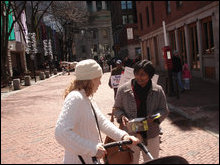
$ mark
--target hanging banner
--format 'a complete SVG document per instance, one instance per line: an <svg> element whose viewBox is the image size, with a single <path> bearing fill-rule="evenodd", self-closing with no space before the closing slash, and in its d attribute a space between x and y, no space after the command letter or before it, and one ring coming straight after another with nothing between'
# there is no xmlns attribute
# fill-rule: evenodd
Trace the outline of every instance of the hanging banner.
<svg viewBox="0 0 220 165"><path fill-rule="evenodd" d="M28 35L26 37L26 50L27 54L36 54L37 53L36 40L36 34L34 33L28 33Z"/></svg>
<svg viewBox="0 0 220 165"><path fill-rule="evenodd" d="M131 28L127 28L127 39L129 40L133 39L133 29Z"/></svg>
<svg viewBox="0 0 220 165"><path fill-rule="evenodd" d="M50 56L51 59L53 59L53 56L51 43L51 39L47 40L43 40L44 54L46 56Z"/></svg>

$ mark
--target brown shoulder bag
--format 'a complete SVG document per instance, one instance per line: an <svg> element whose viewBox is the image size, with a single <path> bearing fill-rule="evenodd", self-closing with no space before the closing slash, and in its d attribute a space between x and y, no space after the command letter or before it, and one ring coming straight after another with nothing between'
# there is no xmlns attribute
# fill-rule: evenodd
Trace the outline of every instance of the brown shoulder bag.
<svg viewBox="0 0 220 165"><path fill-rule="evenodd" d="M112 147L105 150L107 150L107 154L104 160L105 163L108 164L130 164L133 160L133 155L132 151L133 152L130 148L126 146L122 146L122 151L121 149L120 151L118 146L114 147ZM104 143L105 144L113 142L115 142L116 141L110 138L111 137L106 136ZM113 124L114 122L114 118L113 116L114 108L111 115L111 118L110 120ZM119 129L123 128L122 127L122 124L120 124Z"/></svg>

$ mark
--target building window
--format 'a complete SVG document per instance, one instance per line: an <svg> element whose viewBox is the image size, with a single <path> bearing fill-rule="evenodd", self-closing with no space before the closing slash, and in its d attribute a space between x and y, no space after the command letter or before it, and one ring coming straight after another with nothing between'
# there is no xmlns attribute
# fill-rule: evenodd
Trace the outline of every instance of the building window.
<svg viewBox="0 0 220 165"><path fill-rule="evenodd" d="M150 26L149 17L149 11L147 6L146 8L145 11L146 9L146 14L147 24L148 28Z"/></svg>
<svg viewBox="0 0 220 165"><path fill-rule="evenodd" d="M108 34L106 29L104 29L102 30L103 36L103 38L108 38Z"/></svg>
<svg viewBox="0 0 220 165"><path fill-rule="evenodd" d="M110 8L111 4L110 6L111 1L106 1L107 9L108 10L110 10Z"/></svg>
<svg viewBox="0 0 220 165"><path fill-rule="evenodd" d="M121 1L121 9L125 10L126 9L132 9L132 1Z"/></svg>
<svg viewBox="0 0 220 165"><path fill-rule="evenodd" d="M123 24L127 24L127 23L131 24L134 23L134 19L133 15L123 15L122 18Z"/></svg>
<svg viewBox="0 0 220 165"><path fill-rule="evenodd" d="M128 15L128 23L132 24L133 23L134 23L133 15Z"/></svg>
<svg viewBox="0 0 220 165"><path fill-rule="evenodd" d="M132 1L127 1L127 9L132 9Z"/></svg>
<svg viewBox="0 0 220 165"><path fill-rule="evenodd" d="M155 23L155 19L154 10L154 2L151 2L151 9L152 19L153 25Z"/></svg>
<svg viewBox="0 0 220 165"><path fill-rule="evenodd" d="M140 26L141 30L143 30L143 24L142 19L142 15L143 14L139 13Z"/></svg>
<svg viewBox="0 0 220 165"><path fill-rule="evenodd" d="M93 47L93 52L97 52L97 44L94 44Z"/></svg>
<svg viewBox="0 0 220 165"><path fill-rule="evenodd" d="M192 23L194 24L189 25L189 31L190 47L190 53L192 61L192 69L198 69L196 70L200 69L199 56L198 49L198 45L197 32L196 23Z"/></svg>
<svg viewBox="0 0 220 165"><path fill-rule="evenodd" d="M96 3L97 11L103 10L102 9L102 1L96 1Z"/></svg>
<svg viewBox="0 0 220 165"><path fill-rule="evenodd" d="M89 12L92 12L93 11L92 6L92 1L86 1L87 3L87 8Z"/></svg>
<svg viewBox="0 0 220 165"><path fill-rule="evenodd" d="M213 52L214 50L214 43L213 32L212 21L211 17L207 17L209 18L206 18L201 21L202 23L202 35L203 49L203 53L207 53L209 54Z"/></svg>
<svg viewBox="0 0 220 165"><path fill-rule="evenodd" d="M182 1L176 1L176 7L178 8L182 6Z"/></svg>
<svg viewBox="0 0 220 165"><path fill-rule="evenodd" d="M126 1L121 1L121 9L126 9Z"/></svg>
<svg viewBox="0 0 220 165"><path fill-rule="evenodd" d="M127 24L127 15L123 15L122 18L123 24Z"/></svg>
<svg viewBox="0 0 220 165"><path fill-rule="evenodd" d="M135 49L135 56L137 57L141 56L141 49L142 48L138 47L136 48Z"/></svg>
<svg viewBox="0 0 220 165"><path fill-rule="evenodd" d="M93 35L93 39L96 39L97 38L96 33L96 31L94 29L92 33Z"/></svg>
<svg viewBox="0 0 220 165"><path fill-rule="evenodd" d="M166 2L166 11L167 15L171 13L171 10L170 1L166 1L165 4Z"/></svg>
<svg viewBox="0 0 220 165"><path fill-rule="evenodd" d="M86 53L86 49L85 45L82 45L81 48L82 53Z"/></svg>

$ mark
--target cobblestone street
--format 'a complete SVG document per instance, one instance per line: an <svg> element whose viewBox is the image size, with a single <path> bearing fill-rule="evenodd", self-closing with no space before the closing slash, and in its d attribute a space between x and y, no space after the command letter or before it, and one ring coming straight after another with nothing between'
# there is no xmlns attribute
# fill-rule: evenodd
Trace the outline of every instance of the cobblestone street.
<svg viewBox="0 0 220 165"><path fill-rule="evenodd" d="M70 76L66 75L62 75L41 81L40 82L1 99L1 164L58 164L62 163L64 149L55 141L54 134L55 125L63 103L63 97L64 90L74 75L72 71ZM188 160L191 164L219 164L219 136L210 132L186 123L179 124L177 118L175 119L173 112L161 125L164 132L161 139L162 143L161 144L160 157L172 155L178 155L183 157ZM111 113L111 108L114 102L113 95L113 90L109 88L108 81L110 74L109 72L103 75L102 79L102 83L94 97L98 105L105 115L109 118L111 117L107 113Z"/></svg>

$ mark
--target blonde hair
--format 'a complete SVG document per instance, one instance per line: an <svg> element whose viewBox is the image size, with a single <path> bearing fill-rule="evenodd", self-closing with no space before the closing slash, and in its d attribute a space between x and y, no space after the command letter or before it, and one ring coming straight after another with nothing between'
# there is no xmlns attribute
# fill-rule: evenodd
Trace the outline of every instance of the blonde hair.
<svg viewBox="0 0 220 165"><path fill-rule="evenodd" d="M93 93L94 84L93 84L92 80L75 80L75 78L65 90L64 95L64 100L68 94L72 91L75 90L79 90L84 89L87 96L91 96Z"/></svg>

